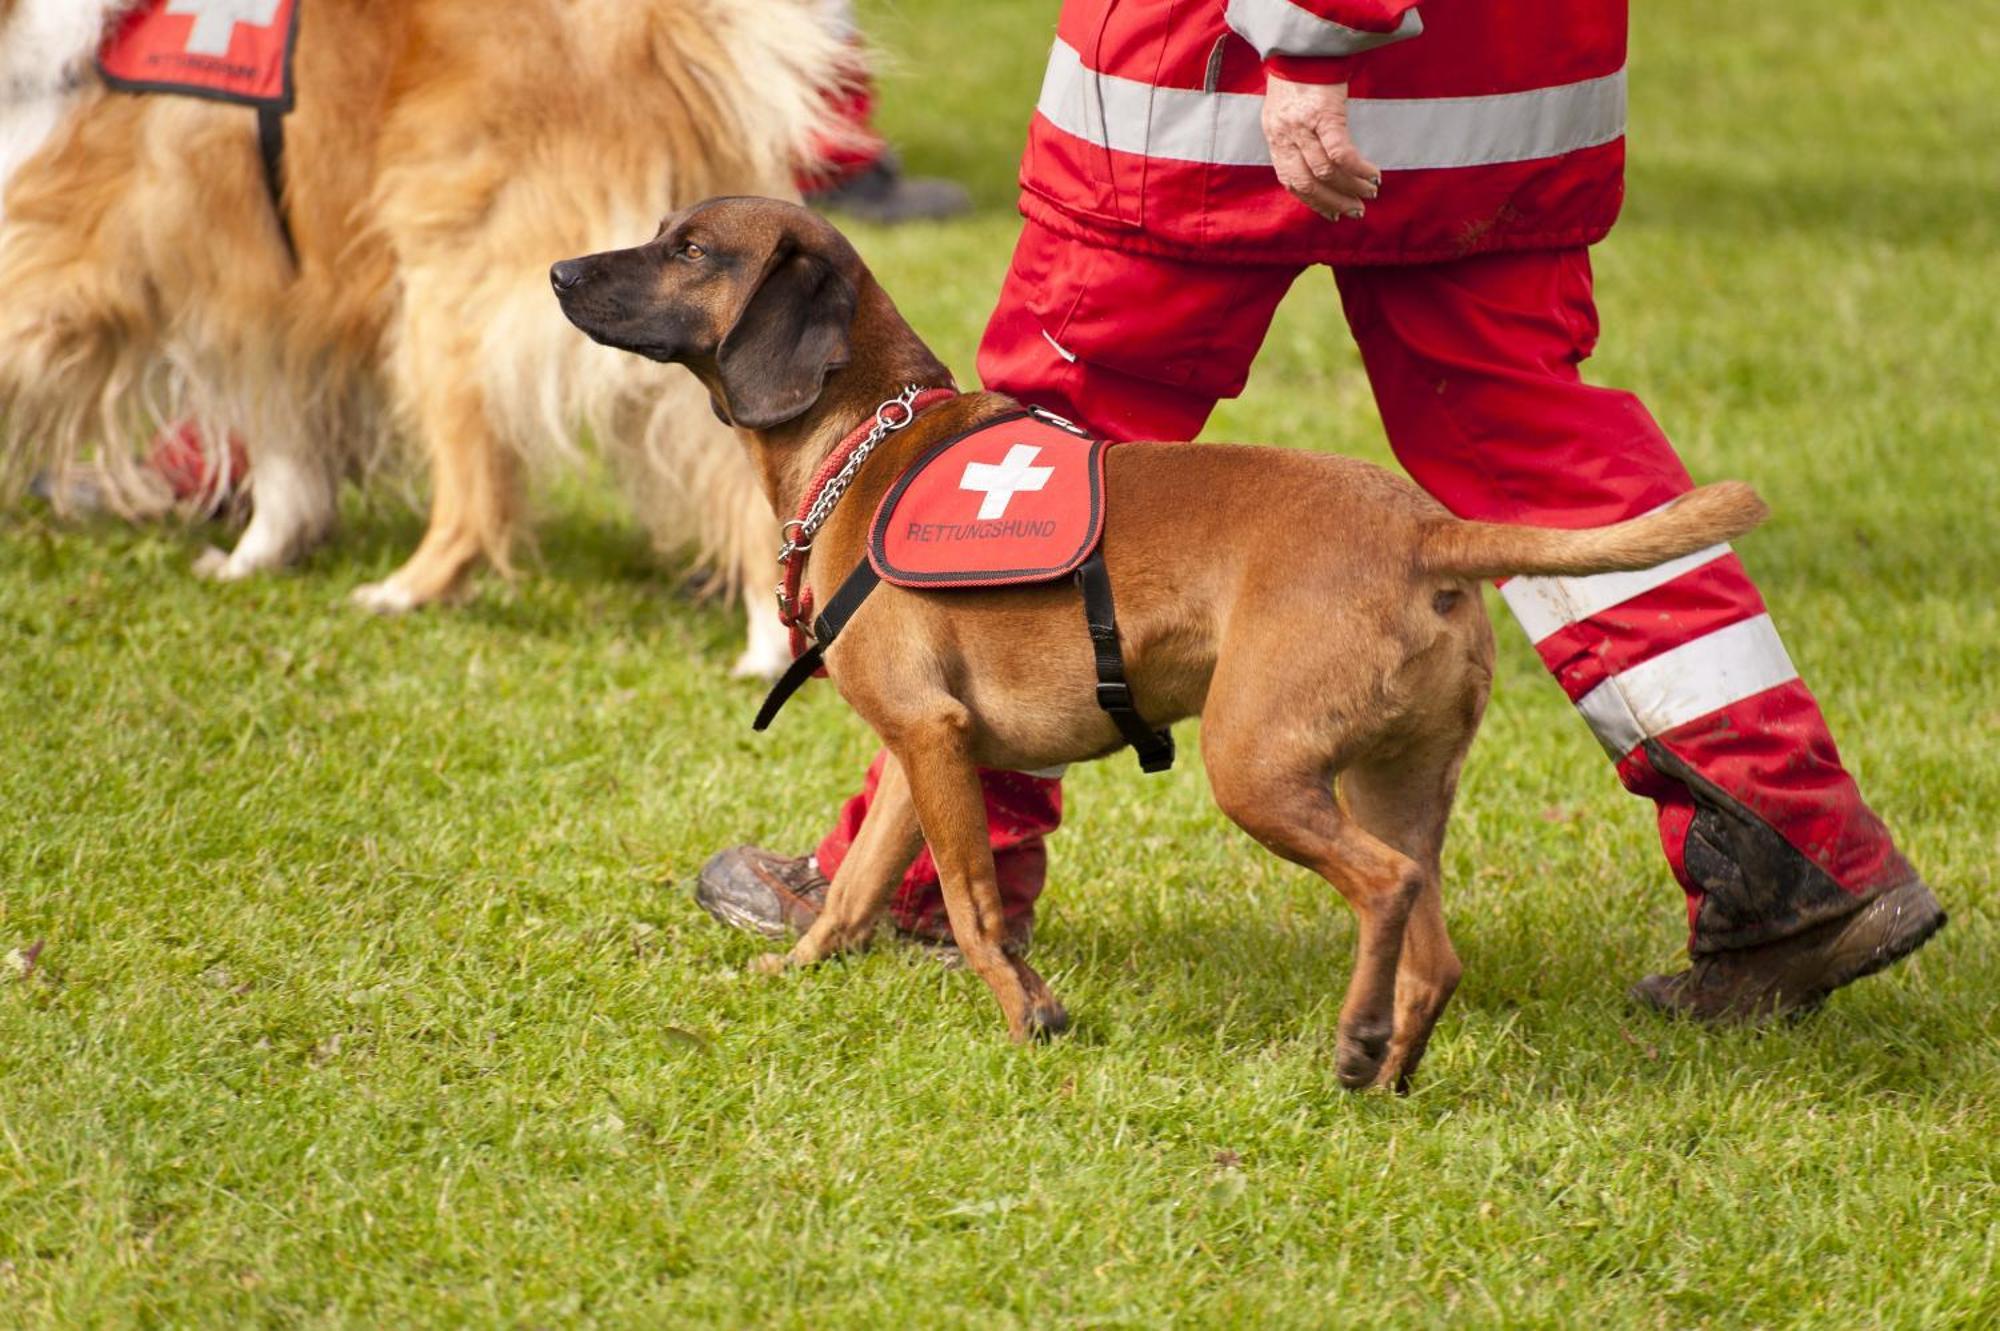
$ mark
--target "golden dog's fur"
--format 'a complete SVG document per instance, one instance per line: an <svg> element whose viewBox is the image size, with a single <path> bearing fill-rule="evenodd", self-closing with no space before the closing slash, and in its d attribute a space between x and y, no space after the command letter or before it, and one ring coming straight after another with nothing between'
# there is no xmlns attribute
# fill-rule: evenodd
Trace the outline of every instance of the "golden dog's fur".
<svg viewBox="0 0 2000 1331"><path fill-rule="evenodd" d="M91 31L78 10L115 14L122 4L88 0L0 0L0 91L45 140L8 169L0 234L0 439L8 481L99 446L131 476L130 443L159 422L191 414L214 440L235 431L250 447L254 518L232 553L213 552L203 571L228 580L287 563L324 537L334 523L336 488L399 435L418 442L431 463L431 525L418 550L393 576L356 594L375 609L406 609L446 596L481 558L506 570L517 523L522 460L566 453L584 430L610 449L662 545L689 545L732 582L754 565L762 582L774 527L739 447L688 380L577 340L547 303L545 273L551 260L610 243L675 204L726 191L790 192L793 163L819 127L840 49L811 0L319 0L303 5L295 66L299 104L287 122L286 205L299 260L289 258L261 173L252 111L179 97L109 93L88 70L95 36L57 60L46 47ZM765 637L762 667L782 662L782 638Z"/></svg>

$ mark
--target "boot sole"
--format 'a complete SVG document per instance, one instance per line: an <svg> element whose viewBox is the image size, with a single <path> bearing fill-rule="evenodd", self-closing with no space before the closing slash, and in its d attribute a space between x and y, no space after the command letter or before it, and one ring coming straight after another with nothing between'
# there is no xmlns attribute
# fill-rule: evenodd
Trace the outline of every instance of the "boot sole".
<svg viewBox="0 0 2000 1331"><path fill-rule="evenodd" d="M1875 952L1831 984L1818 995L1821 1001L1830 993L1848 984L1876 973L1912 954L1923 946L1949 922L1949 916L1926 885L1919 881L1905 888L1886 893L1864 908L1861 919L1906 893L1910 894L1908 908L1916 917L1896 932L1897 924L1891 923L1891 932ZM1897 901L1898 910L1906 909L1902 901Z"/></svg>

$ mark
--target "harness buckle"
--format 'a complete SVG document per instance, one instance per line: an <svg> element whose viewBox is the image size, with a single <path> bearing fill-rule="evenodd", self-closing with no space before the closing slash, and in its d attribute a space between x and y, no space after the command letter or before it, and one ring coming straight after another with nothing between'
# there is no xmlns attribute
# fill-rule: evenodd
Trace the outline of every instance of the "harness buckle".
<svg viewBox="0 0 2000 1331"><path fill-rule="evenodd" d="M1100 681L1096 687L1096 699L1100 708L1108 712L1125 711L1134 711L1132 694L1128 683L1124 681Z"/></svg>

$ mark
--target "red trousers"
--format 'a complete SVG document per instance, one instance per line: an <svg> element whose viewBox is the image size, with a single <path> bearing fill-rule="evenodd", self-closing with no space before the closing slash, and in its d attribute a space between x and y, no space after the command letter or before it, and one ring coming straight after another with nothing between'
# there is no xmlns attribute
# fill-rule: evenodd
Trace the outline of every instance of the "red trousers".
<svg viewBox="0 0 2000 1331"><path fill-rule="evenodd" d="M1738 557L1721 545L1646 573L1512 580L1501 589L1547 666L1603 744L1626 788L1655 802L1664 854L1687 895L1692 947L1699 952L1754 945L1833 917L1914 876L1880 821L1863 802ZM1584 383L1579 370L1599 335L1588 253L1580 249L1480 256L1437 265L1337 268L1334 275L1394 453L1412 478L1460 517L1574 528L1645 513L1690 488L1690 477L1659 425L1632 394ZM1237 395L1295 269L1189 264L1093 247L1027 225L979 354L982 381L1119 441L1195 438L1218 399ZM1030 914L1044 876L1041 837L1060 822L1060 789L1052 780L994 773L986 782L1002 891L1012 915ZM894 905L898 924L935 933L943 911L928 854L913 866ZM867 807L864 790L817 851L822 870L836 870Z"/></svg>

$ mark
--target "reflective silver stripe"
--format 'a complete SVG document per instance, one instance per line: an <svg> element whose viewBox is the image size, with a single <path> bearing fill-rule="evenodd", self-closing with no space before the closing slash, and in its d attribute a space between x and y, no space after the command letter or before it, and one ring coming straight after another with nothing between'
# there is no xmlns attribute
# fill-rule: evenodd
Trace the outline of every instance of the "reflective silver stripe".
<svg viewBox="0 0 2000 1331"><path fill-rule="evenodd" d="M1475 166L1548 157L1612 141L1625 132L1625 71L1598 78L1517 93L1438 99L1350 99L1350 127L1361 151L1385 171ZM1087 69L1075 49L1060 40L1053 47L1037 110L1060 131L1110 149L1163 159L1241 166L1271 165L1261 123L1263 96L1160 87Z"/></svg>
<svg viewBox="0 0 2000 1331"><path fill-rule="evenodd" d="M1518 577L1510 580L1500 588L1503 598L1532 641L1538 643L1570 624L1574 624L1657 588L1732 551L1724 542L1645 570L1576 577Z"/></svg>
<svg viewBox="0 0 2000 1331"><path fill-rule="evenodd" d="M1277 54L1290 56L1325 57L1353 55L1419 35L1424 28L1416 9L1407 10L1395 29L1384 33L1352 28L1316 15L1289 0L1228 0L1224 22L1256 49L1261 58Z"/></svg>
<svg viewBox="0 0 2000 1331"><path fill-rule="evenodd" d="M1644 741L1799 677L1768 615L1761 615L1715 631L1623 671L1594 688L1576 704L1605 750L1620 759Z"/></svg>

